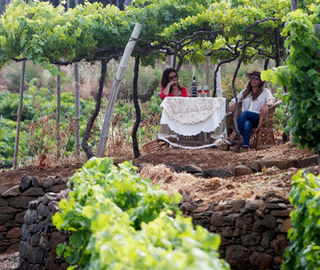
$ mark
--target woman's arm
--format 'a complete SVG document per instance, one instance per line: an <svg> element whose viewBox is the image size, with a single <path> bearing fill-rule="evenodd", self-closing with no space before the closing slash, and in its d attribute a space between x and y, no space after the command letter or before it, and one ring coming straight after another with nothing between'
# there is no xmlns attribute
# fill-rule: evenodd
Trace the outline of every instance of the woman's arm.
<svg viewBox="0 0 320 270"><path fill-rule="evenodd" d="M228 108L227 112L231 112L235 111L236 106L236 102L234 97L230 102ZM242 92L239 92L237 96L238 102L239 103L242 99L243 94L244 90L240 91Z"/></svg>
<svg viewBox="0 0 320 270"><path fill-rule="evenodd" d="M182 87L181 92L181 96L184 97L188 97L189 96L186 88L184 87Z"/></svg>

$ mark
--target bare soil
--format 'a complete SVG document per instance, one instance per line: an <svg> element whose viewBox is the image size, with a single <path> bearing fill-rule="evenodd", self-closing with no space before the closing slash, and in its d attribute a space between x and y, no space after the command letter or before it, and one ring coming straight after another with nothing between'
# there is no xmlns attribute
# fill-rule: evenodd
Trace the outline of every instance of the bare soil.
<svg viewBox="0 0 320 270"><path fill-rule="evenodd" d="M177 148L165 148L155 152L140 156L139 158L133 160L134 164L148 163L153 165L164 164L175 164L182 167L187 164L192 164L200 167L203 169L219 168L224 169L237 166L241 164L246 165L250 164L253 161L264 159L271 160L284 160L302 158L314 155L313 151L302 150L288 142L284 144L279 142L278 144L270 148L262 150L258 150L250 149L246 152L238 153L232 149L229 151L224 150L223 146L213 149L188 150ZM0 171L0 187L7 189L15 185L19 184L21 179L24 175L37 176L40 178L44 178L48 176L58 176L67 180L82 166L84 162L78 161L76 162L65 162L61 164L53 166L48 166L40 170L37 166L31 165L26 167L22 167L15 170L4 170ZM116 162L120 162L124 160L114 158Z"/></svg>

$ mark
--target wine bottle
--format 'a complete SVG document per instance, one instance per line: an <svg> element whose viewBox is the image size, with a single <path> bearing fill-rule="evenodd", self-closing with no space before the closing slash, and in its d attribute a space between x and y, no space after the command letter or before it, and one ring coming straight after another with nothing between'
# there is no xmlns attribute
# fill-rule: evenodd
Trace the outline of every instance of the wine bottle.
<svg viewBox="0 0 320 270"><path fill-rule="evenodd" d="M194 76L192 81L191 88L191 97L197 97L197 84L195 78L195 76Z"/></svg>

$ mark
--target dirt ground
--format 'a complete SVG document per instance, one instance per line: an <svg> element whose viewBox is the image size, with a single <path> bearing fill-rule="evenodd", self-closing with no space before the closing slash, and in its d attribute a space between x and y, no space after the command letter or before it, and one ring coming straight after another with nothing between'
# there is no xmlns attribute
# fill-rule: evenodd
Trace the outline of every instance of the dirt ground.
<svg viewBox="0 0 320 270"><path fill-rule="evenodd" d="M220 168L225 169L230 167L234 167L241 164L246 165L251 163L252 161L264 159L273 160L282 160L300 158L314 155L312 151L301 150L289 142L283 143L278 142L275 146L267 149L256 151L258 150L251 149L247 152L237 153L231 149L231 151L224 150L223 147L197 150L188 150L177 148L165 148L147 155L140 156L138 159L133 160L133 164L148 163L154 165L170 163L168 164L176 164L182 167L187 164L193 164L205 169ZM37 176L40 178L44 178L51 175L61 177L67 180L83 165L83 162L64 162L63 164L47 167L41 170L34 166L30 166L19 168L15 170L6 170L0 171L0 186L2 189L11 187L20 183L20 179L27 174L31 176ZM252 178L257 177L254 175L249 176ZM114 161L120 161L122 160L116 159Z"/></svg>

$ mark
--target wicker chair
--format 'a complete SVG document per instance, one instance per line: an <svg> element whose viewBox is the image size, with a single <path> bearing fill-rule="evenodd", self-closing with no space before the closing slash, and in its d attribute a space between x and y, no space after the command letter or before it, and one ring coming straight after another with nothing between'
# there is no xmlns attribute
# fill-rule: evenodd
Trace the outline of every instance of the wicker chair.
<svg viewBox="0 0 320 270"><path fill-rule="evenodd" d="M268 108L268 112L265 116L260 118L259 124L257 128L252 129L250 139L250 146L251 148L260 149L268 147L274 145L276 143L273 131L274 121L274 114L276 106L280 104L283 101L276 101ZM231 114L227 116L227 121L228 134L229 136L234 127L234 123L233 119L235 114ZM241 108L242 104L238 103L238 111L237 115L240 115L241 111Z"/></svg>

